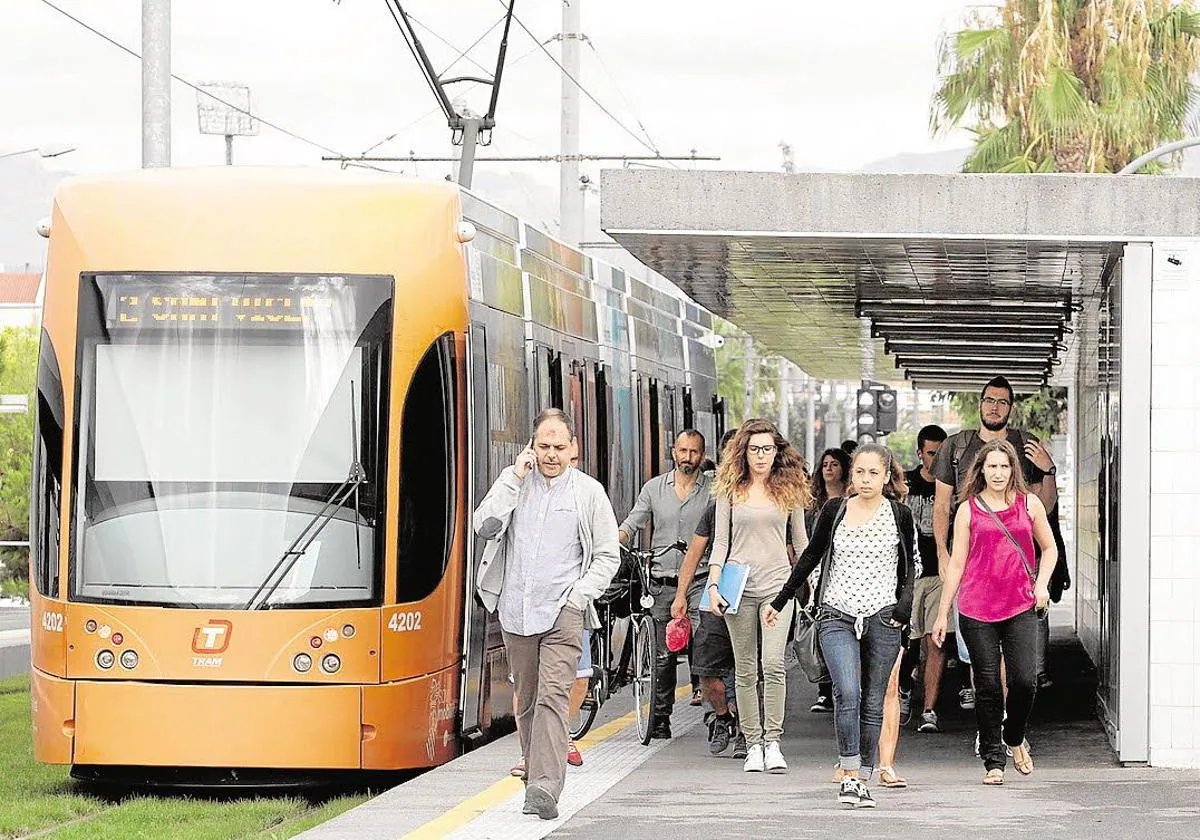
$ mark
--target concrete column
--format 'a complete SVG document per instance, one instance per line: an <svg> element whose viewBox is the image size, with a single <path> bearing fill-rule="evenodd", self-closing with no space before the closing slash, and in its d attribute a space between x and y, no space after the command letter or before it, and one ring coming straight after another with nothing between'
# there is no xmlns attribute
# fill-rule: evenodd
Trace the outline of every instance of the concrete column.
<svg viewBox="0 0 1200 840"><path fill-rule="evenodd" d="M171 162L171 0L142 0L142 168L170 166Z"/></svg>

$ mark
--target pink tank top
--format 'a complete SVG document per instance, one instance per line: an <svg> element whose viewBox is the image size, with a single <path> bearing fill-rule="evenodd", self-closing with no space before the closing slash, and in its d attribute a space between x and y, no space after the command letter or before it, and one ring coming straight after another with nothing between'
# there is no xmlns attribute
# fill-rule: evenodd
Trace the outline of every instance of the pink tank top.
<svg viewBox="0 0 1200 840"><path fill-rule="evenodd" d="M1036 568L1032 523L1026 495L1018 495L1013 504L996 514L1025 550L1028 564L989 513L972 497L970 501L971 508L969 553L965 565L958 595L958 608L961 614L980 621L1000 622L1030 609L1035 605L1032 580L1027 568Z"/></svg>

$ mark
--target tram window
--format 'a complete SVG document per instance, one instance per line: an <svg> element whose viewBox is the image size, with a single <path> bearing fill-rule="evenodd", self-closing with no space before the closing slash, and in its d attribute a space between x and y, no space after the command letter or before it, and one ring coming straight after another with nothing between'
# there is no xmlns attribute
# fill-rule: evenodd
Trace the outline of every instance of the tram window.
<svg viewBox="0 0 1200 840"><path fill-rule="evenodd" d="M42 330L38 366L35 447L33 469L33 494L30 511L31 526L30 535L31 564L36 589L44 596L57 597L59 573L59 551L61 531L60 514L64 417L65 409L61 376L54 348L47 333Z"/></svg>
<svg viewBox="0 0 1200 840"><path fill-rule="evenodd" d="M656 380L651 380L649 386L649 437L650 449L649 453L650 475L658 475L662 470L662 453L661 449L662 429L660 418L659 389Z"/></svg>
<svg viewBox="0 0 1200 840"><path fill-rule="evenodd" d="M415 371L406 395L401 434L400 523L397 580L398 602L418 601L430 595L441 581L449 560L457 514L457 370L454 337L449 332L438 339L423 356Z"/></svg>
<svg viewBox="0 0 1200 840"><path fill-rule="evenodd" d="M562 354L551 351L551 357L549 366L550 382L550 407L562 410L564 409L564 388Z"/></svg>
<svg viewBox="0 0 1200 840"><path fill-rule="evenodd" d="M595 478L611 493L610 480L610 415L611 391L607 383L608 371L606 366L597 364L595 369L596 441L595 450L597 454Z"/></svg>

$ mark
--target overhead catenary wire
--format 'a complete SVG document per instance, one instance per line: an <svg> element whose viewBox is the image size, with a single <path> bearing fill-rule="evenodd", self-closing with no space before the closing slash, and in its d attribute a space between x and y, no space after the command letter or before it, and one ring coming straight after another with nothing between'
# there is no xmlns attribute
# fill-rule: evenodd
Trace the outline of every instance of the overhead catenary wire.
<svg viewBox="0 0 1200 840"><path fill-rule="evenodd" d="M597 61L611 82L622 100L649 143L656 153L660 153L660 147L654 140L638 115L631 102L622 89L615 76L610 70L598 50L592 38L586 36L584 40L591 50Z"/></svg>
<svg viewBox="0 0 1200 840"><path fill-rule="evenodd" d="M468 47L461 49L439 33L428 24L409 13L405 13L408 19L423 29L439 42L455 51L457 55L440 74L445 75L459 60L465 59L485 73L491 72L471 56L470 52L500 25L506 19L502 17L494 23ZM438 96L439 106L432 109L408 124L368 147L360 155L365 156L391 141L442 109L440 96ZM509 70L540 50L540 45L536 45L506 65ZM509 127L505 127L506 132L535 146L540 145L539 141ZM397 24L405 35L407 44L407 36L389 1L388 8ZM424 75L426 70L418 55L413 52ZM479 85L482 81L468 81L468 84Z"/></svg>
<svg viewBox="0 0 1200 840"><path fill-rule="evenodd" d="M172 79L199 93L204 95L223 105L257 120L262 124L293 139L334 155L343 155L339 151L323 144L305 137L263 117L211 93L187 79L172 72ZM141 60L141 54L48 0L39 0L46 6L136 59Z"/></svg>
<svg viewBox="0 0 1200 840"><path fill-rule="evenodd" d="M520 18L513 14L512 19L538 46L541 50L569 80L577 86L582 93L608 117L638 143L638 144L657 155L658 151L627 126L619 119L568 71L554 55L546 48L544 44L525 24ZM501 5L505 5L504 0L497 0Z"/></svg>

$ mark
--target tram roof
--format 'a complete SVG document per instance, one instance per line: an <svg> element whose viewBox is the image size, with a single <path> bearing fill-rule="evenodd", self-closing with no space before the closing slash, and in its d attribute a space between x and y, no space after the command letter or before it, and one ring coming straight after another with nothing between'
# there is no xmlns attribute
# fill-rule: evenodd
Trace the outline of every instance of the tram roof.
<svg viewBox="0 0 1200 840"><path fill-rule="evenodd" d="M642 262L667 277L700 304L749 331L764 348L789 358L817 378L858 379L861 359L859 317L869 318L877 346L876 377L935 388L975 387L996 372L1005 372L1019 388L1029 389L1070 371L1073 351L1072 314L1102 290L1104 274L1127 242L1200 237L1200 178L1087 175L920 175L607 170L602 174L601 227Z"/></svg>

